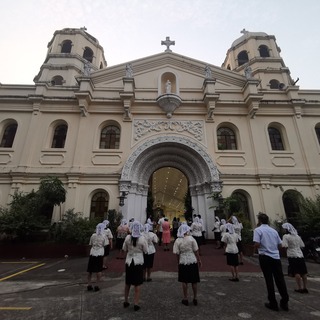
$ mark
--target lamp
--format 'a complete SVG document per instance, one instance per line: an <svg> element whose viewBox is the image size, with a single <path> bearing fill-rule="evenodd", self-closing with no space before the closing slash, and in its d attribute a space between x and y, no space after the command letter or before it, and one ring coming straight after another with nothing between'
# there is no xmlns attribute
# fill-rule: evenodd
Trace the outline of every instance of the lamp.
<svg viewBox="0 0 320 320"><path fill-rule="evenodd" d="M119 197L118 196L119 202L119 206L122 206L120 207L124 206L124 200L127 198L128 192L122 191Z"/></svg>

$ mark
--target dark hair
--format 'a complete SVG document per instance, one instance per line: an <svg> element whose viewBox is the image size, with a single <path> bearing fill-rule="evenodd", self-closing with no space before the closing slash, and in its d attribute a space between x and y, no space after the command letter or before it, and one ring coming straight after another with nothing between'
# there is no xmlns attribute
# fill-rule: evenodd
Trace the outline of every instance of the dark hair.
<svg viewBox="0 0 320 320"><path fill-rule="evenodd" d="M136 237L131 236L131 240L133 244L134 247L136 247L136 245L138 238Z"/></svg>
<svg viewBox="0 0 320 320"><path fill-rule="evenodd" d="M258 217L258 221L262 224L268 224L269 222L269 218L265 213L259 212Z"/></svg>

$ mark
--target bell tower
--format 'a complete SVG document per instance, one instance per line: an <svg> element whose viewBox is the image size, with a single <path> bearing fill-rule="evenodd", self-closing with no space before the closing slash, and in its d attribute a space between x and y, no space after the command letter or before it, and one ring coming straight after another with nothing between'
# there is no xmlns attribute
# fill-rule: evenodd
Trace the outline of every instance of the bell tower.
<svg viewBox="0 0 320 320"><path fill-rule="evenodd" d="M224 61L221 67L245 75L247 78L252 77L259 80L261 89L267 89L284 90L289 86L293 86L295 83L290 76L290 70L285 64L280 54L281 50L277 45L275 36L260 32L249 32L244 29L240 32L244 34L234 41L227 53Z"/></svg>
<svg viewBox="0 0 320 320"><path fill-rule="evenodd" d="M38 75L33 79L36 84L46 83L49 86L74 86L77 84L76 77L82 75L88 76L92 72L106 67L107 63L104 56L104 52L97 39L86 32L86 28L82 28L78 29L74 28L66 28L55 32L52 39L48 44L47 56L39 71Z"/></svg>

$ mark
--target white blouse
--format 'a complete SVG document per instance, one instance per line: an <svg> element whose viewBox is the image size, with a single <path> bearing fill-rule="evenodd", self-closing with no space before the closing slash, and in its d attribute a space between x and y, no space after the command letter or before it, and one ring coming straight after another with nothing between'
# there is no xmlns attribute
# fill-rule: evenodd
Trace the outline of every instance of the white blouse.
<svg viewBox="0 0 320 320"><path fill-rule="evenodd" d="M154 254L156 251L154 244L154 243L158 243L158 238L156 234L155 233L148 231L150 232L143 232L143 236L144 236L147 242L148 246L148 250L147 254Z"/></svg>
<svg viewBox="0 0 320 320"><path fill-rule="evenodd" d="M105 236L103 235L97 235L95 232L91 237L89 243L90 246L91 244L90 255L95 256L103 256L104 254L104 246L108 245L107 244L107 240Z"/></svg>
<svg viewBox="0 0 320 320"><path fill-rule="evenodd" d="M197 263L197 259L195 253L198 249L198 246L196 241L193 237L188 235L182 238L177 238L174 243L173 249L173 253L179 255L179 264L185 265L189 265L195 263Z"/></svg>
<svg viewBox="0 0 320 320"><path fill-rule="evenodd" d="M202 237L202 232L203 228L201 223L193 222L190 228L191 230L192 235L198 237Z"/></svg>
<svg viewBox="0 0 320 320"><path fill-rule="evenodd" d="M141 236L137 239L136 246L133 246L132 238L131 235L127 235L127 236L124 241L123 246L123 251L127 251L126 261L125 263L130 266L131 262L133 261L135 266L136 265L143 265L144 262L143 253L147 254L148 250L148 245L146 240L145 237Z"/></svg>
<svg viewBox="0 0 320 320"><path fill-rule="evenodd" d="M239 224L235 224L234 227L234 231L237 235L238 233L239 239L240 242L242 240L241 236L241 232L243 228L243 227L242 223L237 223Z"/></svg>
<svg viewBox="0 0 320 320"><path fill-rule="evenodd" d="M239 239L239 235L235 233L231 234L227 232L223 235L221 241L227 244L226 247L225 251L226 253L230 253L235 254L239 252L238 250L237 243Z"/></svg>
<svg viewBox="0 0 320 320"><path fill-rule="evenodd" d="M302 248L305 246L300 236L296 235L286 234L283 236L282 243L282 247L287 248L287 257L294 258L300 258L304 257L303 253L301 249Z"/></svg>

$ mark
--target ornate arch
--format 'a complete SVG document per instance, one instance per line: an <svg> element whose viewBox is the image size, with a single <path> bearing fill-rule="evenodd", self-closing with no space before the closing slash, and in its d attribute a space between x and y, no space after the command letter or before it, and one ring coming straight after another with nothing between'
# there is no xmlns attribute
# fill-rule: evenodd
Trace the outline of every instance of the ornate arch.
<svg viewBox="0 0 320 320"><path fill-rule="evenodd" d="M146 186L149 178L154 171L162 167L169 166L177 168L187 176L191 185L195 186L200 185L206 185L210 186L211 191L221 191L221 183L219 179L219 172L208 153L197 143L185 137L171 136L163 136L147 140L136 148L128 159L123 168L120 180L120 191L129 191L131 184Z"/></svg>

